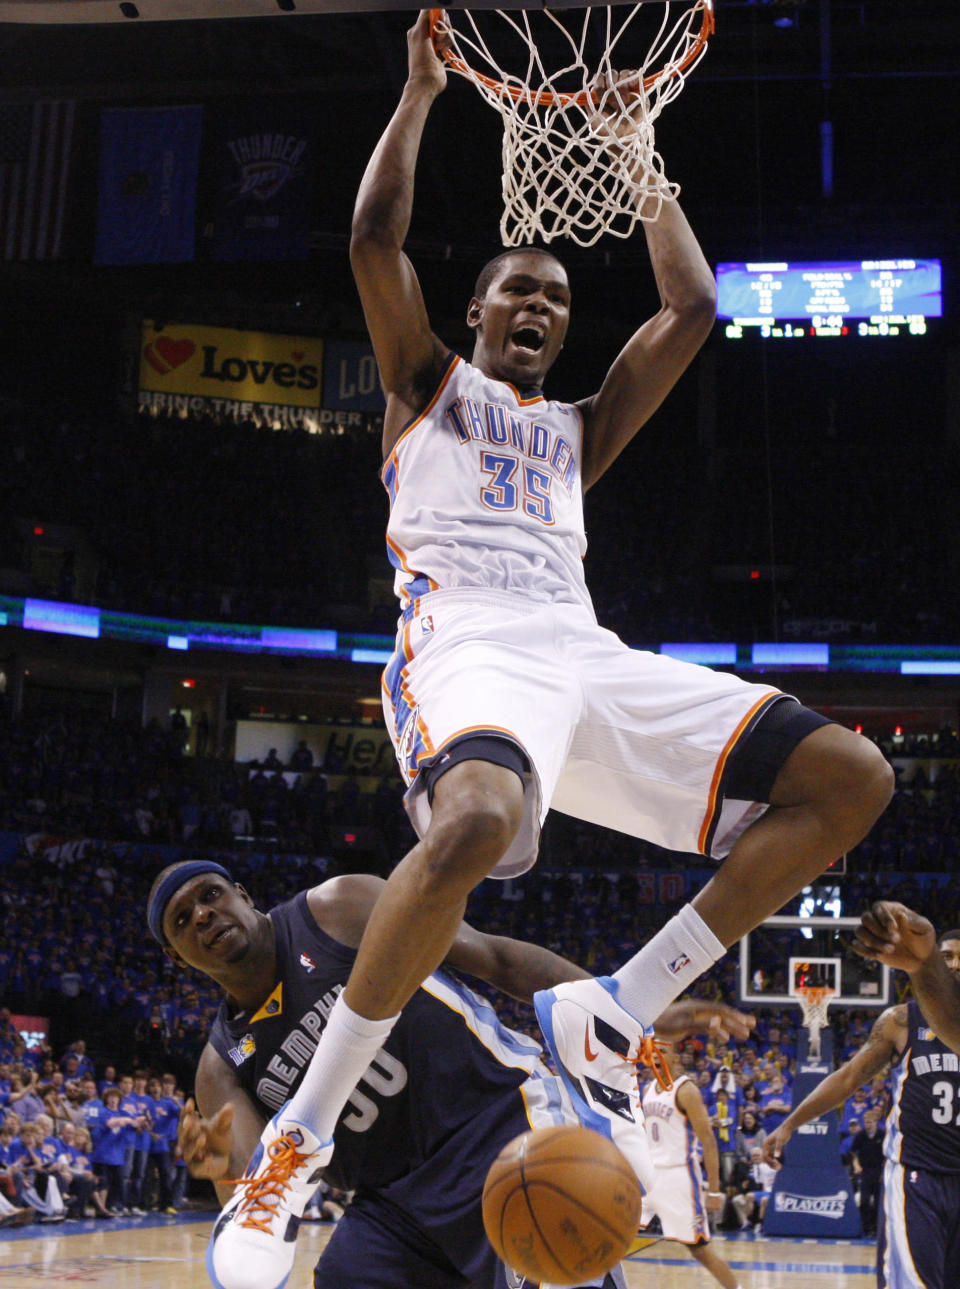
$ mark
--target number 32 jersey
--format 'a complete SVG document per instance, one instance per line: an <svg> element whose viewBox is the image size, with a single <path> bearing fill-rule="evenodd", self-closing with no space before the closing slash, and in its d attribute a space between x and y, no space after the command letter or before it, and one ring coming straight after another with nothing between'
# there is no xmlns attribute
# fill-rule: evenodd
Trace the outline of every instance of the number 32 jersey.
<svg viewBox="0 0 960 1289"><path fill-rule="evenodd" d="M387 534L388 555L396 571L395 589L404 608L421 594L440 589L478 588L519 594L534 600L581 604L593 611L581 564L586 551L581 482L583 419L577 406L547 400L537 392L522 394L510 384L490 378L453 353L437 391L427 408L405 428L380 472L391 502Z"/></svg>
<svg viewBox="0 0 960 1289"><path fill-rule="evenodd" d="M935 1037L915 1000L907 1005L908 1039L899 1063L894 1069L892 1107L887 1122L884 1143L885 1157L905 1166L956 1174L960 1173L960 1058Z"/></svg>

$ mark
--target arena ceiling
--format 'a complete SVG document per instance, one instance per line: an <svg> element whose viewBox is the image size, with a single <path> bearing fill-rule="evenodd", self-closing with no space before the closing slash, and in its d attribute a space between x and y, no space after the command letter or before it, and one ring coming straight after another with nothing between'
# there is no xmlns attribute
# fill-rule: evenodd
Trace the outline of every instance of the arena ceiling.
<svg viewBox="0 0 960 1289"><path fill-rule="evenodd" d="M717 30L706 57L658 122L658 144L708 253L715 259L767 255L944 254L956 236L960 189L955 140L960 136L960 4L937 0L716 0ZM323 128L329 166L317 214L317 245L344 246L362 168L402 89L412 7L380 0L0 0L0 51L4 67L0 104L70 96L96 110L101 105L207 102L238 95L296 95L308 98ZM488 248L495 241L499 215L500 131L496 116L461 78L455 77L431 114L422 154L412 235L439 259ZM616 260L642 253L641 243L606 240L593 254ZM832 193L825 192L822 140L825 122L833 132Z"/></svg>

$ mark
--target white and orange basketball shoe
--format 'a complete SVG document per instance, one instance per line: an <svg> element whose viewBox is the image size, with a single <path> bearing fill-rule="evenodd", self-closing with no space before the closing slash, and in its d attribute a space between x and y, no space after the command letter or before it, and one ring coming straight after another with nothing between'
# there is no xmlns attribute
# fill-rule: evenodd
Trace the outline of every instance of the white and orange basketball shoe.
<svg viewBox="0 0 960 1289"><path fill-rule="evenodd" d="M211 1235L206 1258L208 1274L216 1289L283 1289L293 1268L298 1230L304 1209L319 1185L323 1171L333 1154L333 1141L321 1142L304 1124L284 1116L283 1109L268 1124L242 1178L236 1182L236 1190L222 1210Z"/></svg>
<svg viewBox="0 0 960 1289"><path fill-rule="evenodd" d="M581 1123L614 1141L632 1166L645 1192L651 1189L656 1173L650 1156L638 1083L638 1062L649 1062L652 1030L647 1030L616 1001L617 983L608 976L567 982L534 995L534 1005L540 1028Z"/></svg>

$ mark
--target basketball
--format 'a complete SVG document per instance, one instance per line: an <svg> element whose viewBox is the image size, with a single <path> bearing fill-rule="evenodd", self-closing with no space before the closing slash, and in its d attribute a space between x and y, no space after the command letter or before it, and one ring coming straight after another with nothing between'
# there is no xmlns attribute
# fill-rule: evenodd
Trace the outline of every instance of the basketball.
<svg viewBox="0 0 960 1289"><path fill-rule="evenodd" d="M482 1207L485 1232L498 1255L508 1266L532 1280L559 1285L580 1285L607 1272L622 1260L636 1235L641 1213L641 1189L635 1174L621 1151L608 1139L591 1130L573 1124L525 1132L504 1147L491 1166L484 1185Z"/></svg>

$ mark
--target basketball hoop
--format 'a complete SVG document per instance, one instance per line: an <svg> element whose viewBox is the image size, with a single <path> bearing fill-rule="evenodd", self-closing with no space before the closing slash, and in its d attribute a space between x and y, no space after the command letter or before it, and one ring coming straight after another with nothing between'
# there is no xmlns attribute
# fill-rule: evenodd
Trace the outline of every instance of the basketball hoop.
<svg viewBox="0 0 960 1289"><path fill-rule="evenodd" d="M820 1059L820 1032L828 1023L828 1007L835 994L835 989L825 986L805 985L797 987L796 994L803 1012L803 1024L809 1033L808 1052L811 1058Z"/></svg>
<svg viewBox="0 0 960 1289"><path fill-rule="evenodd" d="M653 124L665 105L679 94L689 73L702 56L715 26L713 0L643 0L617 8L607 5L582 9L456 10L431 9L431 35L448 68L471 81L503 120L503 213L499 227L504 246L563 236L589 247L605 233L627 238L638 220L657 220L663 200L675 197L680 187L667 181L654 142ZM643 33L637 16L662 10L662 20Z"/></svg>

